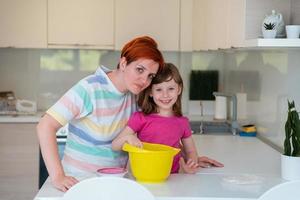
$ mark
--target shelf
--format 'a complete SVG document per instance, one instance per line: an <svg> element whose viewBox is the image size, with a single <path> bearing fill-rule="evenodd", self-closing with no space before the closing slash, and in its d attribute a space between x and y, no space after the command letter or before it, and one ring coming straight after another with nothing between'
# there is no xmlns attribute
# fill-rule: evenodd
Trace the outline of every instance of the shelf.
<svg viewBox="0 0 300 200"><path fill-rule="evenodd" d="M246 40L245 42L245 46L243 47L285 47L290 48L288 47L299 48L300 46L300 39L288 39L284 38L280 39L281 38L271 39L264 39L260 38L262 39L256 39Z"/></svg>

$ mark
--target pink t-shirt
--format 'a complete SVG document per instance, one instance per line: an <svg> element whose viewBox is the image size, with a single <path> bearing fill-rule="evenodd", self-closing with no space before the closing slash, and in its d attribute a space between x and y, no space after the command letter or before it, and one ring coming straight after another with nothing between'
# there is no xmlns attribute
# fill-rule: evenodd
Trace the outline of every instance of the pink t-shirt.
<svg viewBox="0 0 300 200"><path fill-rule="evenodd" d="M188 118L182 116L182 117L173 116L169 117L164 117L157 114L152 114L146 115L141 112L135 112L130 118L128 122L128 126L137 133L137 137L142 141L145 142L162 144L178 148L182 147L181 146L181 139L187 138L191 136L191 130ZM171 173L178 173L179 169L179 165L180 153L178 153L174 158Z"/></svg>

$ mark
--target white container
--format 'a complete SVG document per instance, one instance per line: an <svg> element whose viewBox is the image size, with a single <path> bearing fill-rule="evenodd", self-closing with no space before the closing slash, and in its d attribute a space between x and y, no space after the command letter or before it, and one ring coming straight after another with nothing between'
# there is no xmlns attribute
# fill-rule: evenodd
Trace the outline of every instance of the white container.
<svg viewBox="0 0 300 200"><path fill-rule="evenodd" d="M286 30L287 38L293 39L298 38L299 38L300 32L300 25L288 25L286 26Z"/></svg>
<svg viewBox="0 0 300 200"><path fill-rule="evenodd" d="M281 155L281 175L283 179L290 180L300 180L300 157L295 157L283 155Z"/></svg>
<svg viewBox="0 0 300 200"><path fill-rule="evenodd" d="M227 98L223 96L216 96L215 105L215 113L214 118L217 119L226 119L227 117Z"/></svg>

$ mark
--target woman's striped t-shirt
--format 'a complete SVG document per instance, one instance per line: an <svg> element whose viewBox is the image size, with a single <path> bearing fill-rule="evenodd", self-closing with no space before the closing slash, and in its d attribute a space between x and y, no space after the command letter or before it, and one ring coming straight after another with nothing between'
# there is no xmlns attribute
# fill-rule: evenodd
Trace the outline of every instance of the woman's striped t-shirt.
<svg viewBox="0 0 300 200"><path fill-rule="evenodd" d="M83 79L74 86L46 112L58 121L61 125L66 126L68 131L67 142L62 163L67 173L94 172L101 167L124 166L127 160L127 156L123 153L111 150L111 142L124 128L131 114L136 111L136 105L135 96L131 93L122 93L117 90L106 74L108 70L102 66L98 68L95 74L89 76Z"/></svg>

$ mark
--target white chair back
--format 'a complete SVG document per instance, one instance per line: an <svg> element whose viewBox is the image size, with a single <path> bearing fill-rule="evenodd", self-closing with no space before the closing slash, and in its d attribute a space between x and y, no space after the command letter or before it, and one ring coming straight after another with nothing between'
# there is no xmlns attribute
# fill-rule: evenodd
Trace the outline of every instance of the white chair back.
<svg viewBox="0 0 300 200"><path fill-rule="evenodd" d="M285 182L275 186L271 188L262 195L259 199L260 200L285 200L283 199L290 200L299 200L300 198L300 181L288 181L290 182Z"/></svg>
<svg viewBox="0 0 300 200"><path fill-rule="evenodd" d="M91 200L119 200L123 199L136 200L155 200L154 196L143 186L136 182L125 178L115 177L97 177L93 178L87 179L78 183L69 189L63 196L63 200L86 200L84 199Z"/></svg>

